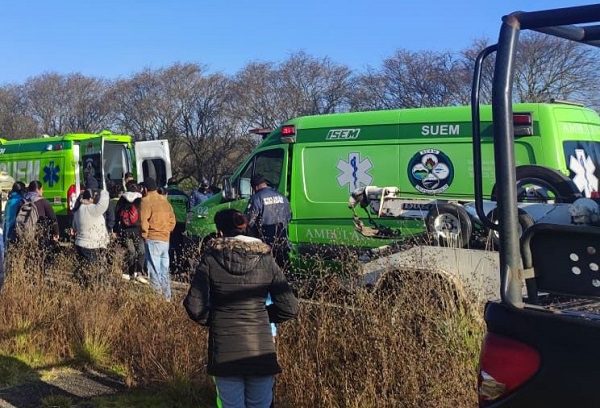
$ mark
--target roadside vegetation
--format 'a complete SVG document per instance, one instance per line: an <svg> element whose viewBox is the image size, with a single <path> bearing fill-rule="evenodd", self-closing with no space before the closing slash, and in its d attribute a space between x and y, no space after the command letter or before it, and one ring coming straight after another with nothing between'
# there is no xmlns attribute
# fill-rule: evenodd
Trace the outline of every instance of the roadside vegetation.
<svg viewBox="0 0 600 408"><path fill-rule="evenodd" d="M476 365L483 328L480 305L472 302L444 281L426 272L406 271L390 275L375 292L353 285L353 263L350 259L334 276L321 261L313 263L322 275L318 280L296 284L303 299L299 318L278 328L277 348L284 371L277 379L276 399L279 407L463 407L476 406ZM118 251L110 261L110 270L100 277L90 270L91 284L84 288L72 278L77 263L69 252L58 254L46 269L43 264L45 258L31 248L9 252L7 279L0 298L0 352L11 364L0 363L0 387L4 388L26 380L31 373L56 367L92 368L118 378L132 391L122 395L97 398L85 404L100 407L141 406L170 406L168 401L177 401L177 406L213 406L214 386L205 373L207 331L189 320L181 304L184 292L180 291L169 304L142 284L122 281ZM68 399L57 397L64 406Z"/></svg>

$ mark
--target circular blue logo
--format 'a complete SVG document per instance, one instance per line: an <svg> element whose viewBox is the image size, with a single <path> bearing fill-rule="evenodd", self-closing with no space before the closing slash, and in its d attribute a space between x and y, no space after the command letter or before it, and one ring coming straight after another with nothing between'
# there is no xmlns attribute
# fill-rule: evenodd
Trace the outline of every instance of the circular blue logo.
<svg viewBox="0 0 600 408"><path fill-rule="evenodd" d="M453 180L454 172L453 165L448 156L439 150L430 149L420 151L414 155L409 162L408 167L408 176L409 180L415 189L422 193L431 195L441 193L448 189Z"/></svg>

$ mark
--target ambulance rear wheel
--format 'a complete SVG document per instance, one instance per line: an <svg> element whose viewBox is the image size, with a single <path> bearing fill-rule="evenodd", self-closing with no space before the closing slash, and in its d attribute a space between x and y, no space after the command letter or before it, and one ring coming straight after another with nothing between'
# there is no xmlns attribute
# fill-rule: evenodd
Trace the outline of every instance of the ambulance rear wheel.
<svg viewBox="0 0 600 408"><path fill-rule="evenodd" d="M581 196L581 194L571 179L556 170L541 166L533 165L524 165L516 168L517 193L517 201L522 202L555 203L571 203ZM497 193L495 184L491 193L491 201L497 201Z"/></svg>
<svg viewBox="0 0 600 408"><path fill-rule="evenodd" d="M458 205L451 203L441 203L433 205L425 220L427 231L430 235L439 245L448 247L461 248L467 247L471 239L473 228L471 220L468 214L464 208Z"/></svg>

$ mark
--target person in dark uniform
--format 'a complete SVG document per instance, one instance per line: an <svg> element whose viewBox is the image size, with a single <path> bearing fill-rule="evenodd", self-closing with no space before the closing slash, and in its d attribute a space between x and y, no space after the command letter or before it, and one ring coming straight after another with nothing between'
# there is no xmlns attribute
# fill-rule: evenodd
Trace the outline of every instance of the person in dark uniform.
<svg viewBox="0 0 600 408"><path fill-rule="evenodd" d="M173 177L167 181L167 187L166 191L168 200L173 208L176 219L176 226L170 236L170 245L169 249L171 262L173 270L177 271L183 268L186 264L186 260L184 248L186 241L185 232L186 220L189 207L189 198L187 194L179 188L177 180Z"/></svg>
<svg viewBox="0 0 600 408"><path fill-rule="evenodd" d="M291 219L291 215L290 204L287 198L274 189L268 186L266 178L260 174L255 174L251 180L251 185L254 193L250 199L246 212L248 216L249 221L248 225L250 233L262 240L272 248L273 254L278 265L283 269L287 266L290 247L288 237L288 225Z"/></svg>

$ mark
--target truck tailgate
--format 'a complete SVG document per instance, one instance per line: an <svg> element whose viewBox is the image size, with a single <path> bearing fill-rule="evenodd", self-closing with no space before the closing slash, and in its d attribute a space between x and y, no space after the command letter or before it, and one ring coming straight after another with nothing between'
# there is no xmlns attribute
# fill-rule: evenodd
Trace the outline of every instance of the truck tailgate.
<svg viewBox="0 0 600 408"><path fill-rule="evenodd" d="M600 378L600 315L565 311L558 314L543 308L530 308L518 309L498 302L490 302L486 307L485 316L488 332L522 342L536 349L540 355L540 368L532 378L505 398L486 407L508 406L513 407L600 407L600 392L598 386Z"/></svg>

